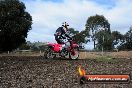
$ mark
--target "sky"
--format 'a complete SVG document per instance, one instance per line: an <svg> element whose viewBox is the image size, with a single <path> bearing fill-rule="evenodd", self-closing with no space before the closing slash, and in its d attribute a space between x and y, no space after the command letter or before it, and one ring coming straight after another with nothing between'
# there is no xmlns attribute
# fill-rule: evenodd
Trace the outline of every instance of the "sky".
<svg viewBox="0 0 132 88"><path fill-rule="evenodd" d="M102 15L108 20L111 25L111 30L114 31L119 31L124 34L129 30L130 26L132 26L132 12L131 14L132 6L132 0L20 0L25 3L27 13L28 11L32 17L33 21L32 28L28 33L27 41L36 42L34 41L47 42L55 42L54 35L55 32L57 28L61 26L64 21L65 23L65 21L69 23L70 27L74 28L79 31L81 31L85 29L86 19L87 21L88 17L93 16L97 14ZM93 47L93 42L91 42L86 45L87 50L88 49L92 49Z"/></svg>

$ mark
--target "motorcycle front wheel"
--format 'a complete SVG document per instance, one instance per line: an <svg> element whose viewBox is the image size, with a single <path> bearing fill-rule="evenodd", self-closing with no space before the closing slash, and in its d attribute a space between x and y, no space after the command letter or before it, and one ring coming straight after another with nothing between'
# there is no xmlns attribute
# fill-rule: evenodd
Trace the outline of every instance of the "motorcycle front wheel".
<svg viewBox="0 0 132 88"><path fill-rule="evenodd" d="M69 56L71 60L72 59L75 60L79 58L79 49L78 48L74 48L73 51L69 52Z"/></svg>

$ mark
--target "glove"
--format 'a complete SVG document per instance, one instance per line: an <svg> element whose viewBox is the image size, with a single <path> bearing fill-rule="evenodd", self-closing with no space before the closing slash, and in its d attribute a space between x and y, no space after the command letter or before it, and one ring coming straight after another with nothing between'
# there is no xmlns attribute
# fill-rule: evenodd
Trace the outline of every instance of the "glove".
<svg viewBox="0 0 132 88"><path fill-rule="evenodd" d="M73 38L68 38L68 42L69 40L71 43L72 39Z"/></svg>
<svg viewBox="0 0 132 88"><path fill-rule="evenodd" d="M73 38L71 37L68 39L73 40Z"/></svg>

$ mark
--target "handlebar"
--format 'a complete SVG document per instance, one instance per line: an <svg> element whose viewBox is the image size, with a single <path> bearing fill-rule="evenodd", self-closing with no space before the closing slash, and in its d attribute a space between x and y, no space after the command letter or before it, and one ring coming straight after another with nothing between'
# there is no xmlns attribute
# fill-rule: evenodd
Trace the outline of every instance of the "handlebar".
<svg viewBox="0 0 132 88"><path fill-rule="evenodd" d="M68 38L68 41L73 41L73 39L72 38Z"/></svg>

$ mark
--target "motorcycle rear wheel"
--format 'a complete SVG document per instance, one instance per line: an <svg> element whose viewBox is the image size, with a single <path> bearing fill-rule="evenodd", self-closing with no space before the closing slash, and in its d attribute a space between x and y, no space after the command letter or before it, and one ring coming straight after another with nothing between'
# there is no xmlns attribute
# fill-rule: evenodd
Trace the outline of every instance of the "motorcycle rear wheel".
<svg viewBox="0 0 132 88"><path fill-rule="evenodd" d="M46 59L52 59L56 57L56 56L51 49L52 48L49 48L45 51L44 56Z"/></svg>

